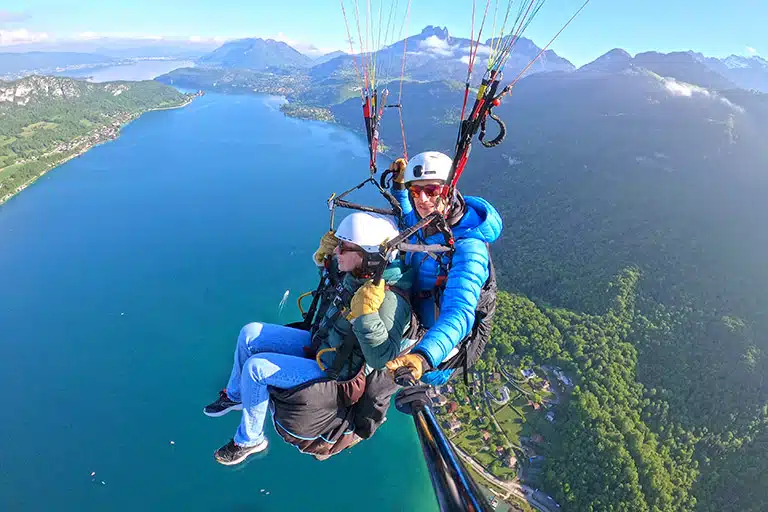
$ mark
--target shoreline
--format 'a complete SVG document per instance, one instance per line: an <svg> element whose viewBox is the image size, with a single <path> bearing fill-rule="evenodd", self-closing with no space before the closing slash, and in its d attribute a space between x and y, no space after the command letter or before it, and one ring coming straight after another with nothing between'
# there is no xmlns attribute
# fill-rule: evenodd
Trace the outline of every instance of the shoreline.
<svg viewBox="0 0 768 512"><path fill-rule="evenodd" d="M172 110L182 108L187 106L193 102L195 98L200 97L200 94L195 94L190 97L185 103L179 105L167 107L160 107L149 109L135 117L137 118L149 112L158 111ZM126 125L135 120L135 118L130 121Z"/></svg>
<svg viewBox="0 0 768 512"><path fill-rule="evenodd" d="M126 121L121 123L117 130L117 135L93 142L69 155L63 157L51 165L50 167L36 175L28 181L17 187L12 191L4 196L0 197L0 206L17 195L29 186L49 172L69 161L82 155L93 148L100 145L117 139L120 135L123 128L148 112L178 109L188 106L196 98L201 95L195 94L188 99L185 103L179 105L167 107L160 107L148 109L133 116ZM102 126L93 132L80 137L85 138L93 135L97 131L102 130L107 127ZM13 164L2 169L6 169L17 164Z"/></svg>

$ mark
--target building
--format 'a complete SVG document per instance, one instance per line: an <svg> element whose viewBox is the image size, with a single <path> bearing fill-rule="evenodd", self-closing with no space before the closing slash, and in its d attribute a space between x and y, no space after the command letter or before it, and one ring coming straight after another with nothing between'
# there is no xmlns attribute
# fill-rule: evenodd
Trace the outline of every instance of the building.
<svg viewBox="0 0 768 512"><path fill-rule="evenodd" d="M505 450L503 447L499 446L498 448L497 446L496 454L501 457L502 456L504 455L505 451Z"/></svg>
<svg viewBox="0 0 768 512"><path fill-rule="evenodd" d="M448 421L448 427L450 431L454 432L460 429L461 427L461 422L456 419L452 419Z"/></svg>
<svg viewBox="0 0 768 512"><path fill-rule="evenodd" d="M523 446L522 449L524 456L530 459L531 459L537 456L537 454L533 448L529 446Z"/></svg>
<svg viewBox="0 0 768 512"><path fill-rule="evenodd" d="M522 369L520 370L524 378L527 380L535 376L535 372L531 369L529 368L525 368L527 369Z"/></svg>
<svg viewBox="0 0 768 512"><path fill-rule="evenodd" d="M509 468L514 468L515 462L516 464L516 459L513 454L509 454L503 461L505 465Z"/></svg>
<svg viewBox="0 0 768 512"><path fill-rule="evenodd" d="M537 444L543 444L545 440L543 436L539 434L533 434L530 439L531 439L531 441Z"/></svg>
<svg viewBox="0 0 768 512"><path fill-rule="evenodd" d="M573 384L570 378L566 376L560 368L556 368L552 371L558 379L559 380L566 386L572 388Z"/></svg>
<svg viewBox="0 0 768 512"><path fill-rule="evenodd" d="M488 431L484 430L481 433L483 441L487 442L490 440L491 436L491 435Z"/></svg>
<svg viewBox="0 0 768 512"><path fill-rule="evenodd" d="M555 418L555 414L554 411L550 410L546 415L545 417L547 421L551 422L550 423L554 422Z"/></svg>
<svg viewBox="0 0 768 512"><path fill-rule="evenodd" d="M450 401L452 402L449 402L446 409L447 413L453 413L457 411L458 407L458 403L454 401Z"/></svg>
<svg viewBox="0 0 768 512"><path fill-rule="evenodd" d="M448 399L443 395L440 394L433 398L432 397L432 401L433 405L440 406L445 405L448 401Z"/></svg>
<svg viewBox="0 0 768 512"><path fill-rule="evenodd" d="M529 405L535 410L537 411L540 410L542 404L531 401L528 401Z"/></svg>

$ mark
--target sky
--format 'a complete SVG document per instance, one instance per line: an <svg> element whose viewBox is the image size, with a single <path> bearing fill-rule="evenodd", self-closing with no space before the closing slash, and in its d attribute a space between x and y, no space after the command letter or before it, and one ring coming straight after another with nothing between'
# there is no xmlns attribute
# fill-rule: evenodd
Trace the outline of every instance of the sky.
<svg viewBox="0 0 768 512"><path fill-rule="evenodd" d="M7 45L42 40L50 42L68 39L91 39L102 36L175 38L221 42L240 37L268 37L285 41L301 50L311 44L323 51L349 48L339 0L293 0L289 3L260 0L203 1L199 0L111 0L107 2L100 0L4 0L0 9L0 51ZM585 64L614 48L622 48L633 54L649 50L662 51L695 50L709 56L724 57L731 54L768 56L768 0L591 0L582 13L550 47L577 65ZM418 33L427 25L446 27L452 35L470 37L473 0L412 0L407 33ZM524 35L544 47L585 0L546 0L540 12ZM404 20L407 0L368 0L375 15L379 5L397 6L400 22ZM499 25L509 0L492 0L485 33L490 35L493 12L497 1ZM355 2L344 0L353 35L357 33L354 18ZM487 1L477 0L476 24L480 22ZM358 0L361 19L365 17L366 3ZM514 0L513 12L523 0Z"/></svg>

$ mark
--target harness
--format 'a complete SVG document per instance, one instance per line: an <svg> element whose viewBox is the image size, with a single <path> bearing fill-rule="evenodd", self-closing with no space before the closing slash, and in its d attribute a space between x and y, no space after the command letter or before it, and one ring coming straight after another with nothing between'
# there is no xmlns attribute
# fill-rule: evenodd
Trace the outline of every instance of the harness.
<svg viewBox="0 0 768 512"><path fill-rule="evenodd" d="M304 315L303 321L292 325L294 327L306 326L311 335L311 345L305 348L306 357L314 358L320 367L331 379L338 380L343 370L347 364L352 371L352 362L354 354L360 351L356 336L353 332L348 332L338 347L319 349L340 316L347 314L354 293L344 286L343 274L338 272L328 264L324 269L318 288L312 292L313 298L312 306ZM419 322L411 307L411 321L409 330L404 334L404 339L412 339L418 330ZM402 298L410 307L411 303L409 295L406 291L396 286L386 285L385 290L391 291ZM335 352L333 363L328 367L324 367L319 357L328 352ZM333 313L328 316L328 311L333 309ZM316 309L319 301L320 307Z"/></svg>

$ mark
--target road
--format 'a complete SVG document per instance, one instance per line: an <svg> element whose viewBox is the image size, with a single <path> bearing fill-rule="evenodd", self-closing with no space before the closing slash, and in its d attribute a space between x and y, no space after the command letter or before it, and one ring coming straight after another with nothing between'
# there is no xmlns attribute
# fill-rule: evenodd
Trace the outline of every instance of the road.
<svg viewBox="0 0 768 512"><path fill-rule="evenodd" d="M529 487L513 482L506 482L499 479L485 470L485 468L454 444L453 446L460 458L492 484L525 501L538 510L544 512L558 512L558 508L543 502L535 496L540 493L538 493Z"/></svg>
<svg viewBox="0 0 768 512"><path fill-rule="evenodd" d="M509 439L506 434L497 421L494 414L493 409L488 396L492 396L487 389L484 377L480 382L485 393L485 398L486 404L488 408L489 414L492 420L499 432L500 432L506 443L506 448L510 448L515 446Z"/></svg>

